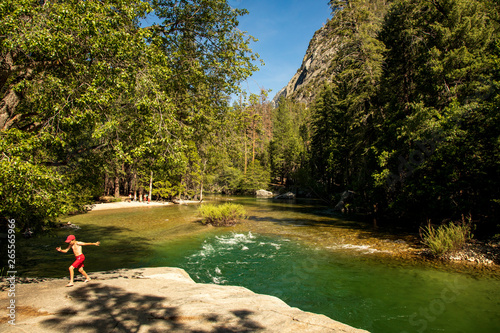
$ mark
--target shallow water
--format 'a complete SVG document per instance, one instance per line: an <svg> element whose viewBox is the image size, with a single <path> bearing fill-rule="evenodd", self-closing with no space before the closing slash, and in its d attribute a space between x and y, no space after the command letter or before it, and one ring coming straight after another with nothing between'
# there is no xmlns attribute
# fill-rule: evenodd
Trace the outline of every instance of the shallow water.
<svg viewBox="0 0 500 333"><path fill-rule="evenodd" d="M79 240L91 242L101 240L101 247L88 246L84 248L87 272L124 268L156 266L174 266L183 268L198 282L245 286L255 292L277 296L290 305L308 311L324 314L336 320L374 332L498 332L500 327L500 279L495 276L454 271L447 267L434 267L422 262L411 262L386 256L376 250L377 245L388 243L388 237L375 237L369 228L361 224L332 217L328 209L314 202L279 202L249 198L237 198L235 202L245 204L249 219L234 228L213 228L200 225L195 205L97 211L66 219L81 228L61 230L50 235L29 240L19 240L19 273L31 276L61 277L67 275L67 268L71 263L73 256L57 253L54 248L63 244L67 233L74 233ZM363 245L367 238L371 239L372 246Z"/></svg>

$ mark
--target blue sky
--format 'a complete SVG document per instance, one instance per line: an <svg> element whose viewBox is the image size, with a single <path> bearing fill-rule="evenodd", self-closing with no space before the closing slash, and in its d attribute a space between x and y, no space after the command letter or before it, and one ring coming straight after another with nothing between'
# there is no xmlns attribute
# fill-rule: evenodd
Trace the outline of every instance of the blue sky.
<svg viewBox="0 0 500 333"><path fill-rule="evenodd" d="M287 84L300 67L310 41L316 31L321 28L331 16L331 10L328 4L329 0L227 0L230 6L241 9L245 7L250 13L239 18L239 29L258 39L258 42L251 44L252 50L260 55L260 59L264 60L265 66L260 66L260 61L255 63L260 68L247 81L242 83L241 88L251 93L260 94L260 89L272 90L269 94L270 100ZM142 22L147 25L154 23L154 17L150 16Z"/></svg>
<svg viewBox="0 0 500 333"><path fill-rule="evenodd" d="M321 28L331 16L331 10L328 4L328 0L227 0L233 8L245 8L250 12L239 19L240 23L239 29L260 40L251 45L252 50L260 55L266 66L259 66L260 70L240 86L245 90L258 95L260 88L272 89L269 95L269 99L273 98L278 91L286 85L300 67L309 43L315 31Z"/></svg>

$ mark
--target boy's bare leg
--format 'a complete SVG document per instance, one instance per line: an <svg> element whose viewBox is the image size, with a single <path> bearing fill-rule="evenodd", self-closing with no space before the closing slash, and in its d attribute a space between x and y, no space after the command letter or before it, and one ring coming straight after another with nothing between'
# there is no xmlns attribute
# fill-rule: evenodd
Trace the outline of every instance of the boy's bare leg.
<svg viewBox="0 0 500 333"><path fill-rule="evenodd" d="M79 270L80 273L85 276L86 280L83 282L89 282L91 280L87 273L84 271L83 267L80 267Z"/></svg>
<svg viewBox="0 0 500 333"><path fill-rule="evenodd" d="M66 286L66 287L70 287L73 286L74 274L74 267L72 266L69 267L70 277L70 281Z"/></svg>

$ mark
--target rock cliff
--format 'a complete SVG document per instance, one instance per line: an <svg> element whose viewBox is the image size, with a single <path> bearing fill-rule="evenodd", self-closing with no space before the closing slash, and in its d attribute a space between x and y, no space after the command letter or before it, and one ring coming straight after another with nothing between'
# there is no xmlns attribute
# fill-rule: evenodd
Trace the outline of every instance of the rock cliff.
<svg viewBox="0 0 500 333"><path fill-rule="evenodd" d="M330 20L320 29L316 31L310 42L301 66L289 82L286 87L279 91L273 99L273 104L277 105L281 97L288 97L300 102L308 104L313 101L324 82L328 81L331 77L333 73L332 60L337 52L339 43L341 42L339 37L333 34L332 20Z"/></svg>
<svg viewBox="0 0 500 333"><path fill-rule="evenodd" d="M182 268L145 268L91 274L93 280L88 283L76 281L74 287L66 288L67 280L58 279L37 283L17 285L15 299L15 326L8 324L7 307L11 299L6 291L0 292L0 332L11 332L175 332L319 332L324 333L333 332L366 332L335 321L325 316L306 312L290 307L276 297L256 294L245 288L239 287L195 283Z"/></svg>

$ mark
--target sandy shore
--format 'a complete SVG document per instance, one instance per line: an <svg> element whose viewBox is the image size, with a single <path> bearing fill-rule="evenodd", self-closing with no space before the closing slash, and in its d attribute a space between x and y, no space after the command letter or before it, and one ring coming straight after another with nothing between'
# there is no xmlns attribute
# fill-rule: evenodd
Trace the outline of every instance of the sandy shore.
<svg viewBox="0 0 500 333"><path fill-rule="evenodd" d="M148 203L144 202L132 201L133 202L125 201L120 202L100 203L94 204L88 208L93 211L113 209L134 208L144 207L145 208L149 207L162 206L172 205L174 203L166 202L155 202L155 201Z"/></svg>
<svg viewBox="0 0 500 333"><path fill-rule="evenodd" d="M174 205L174 202L162 202L152 201L148 203L147 202L131 201L120 201L122 202L101 203L97 203L91 206L88 206L88 210L95 211L113 209L136 208L143 208L152 207L165 206ZM190 201L182 200L179 204L190 204L199 203L199 201Z"/></svg>

